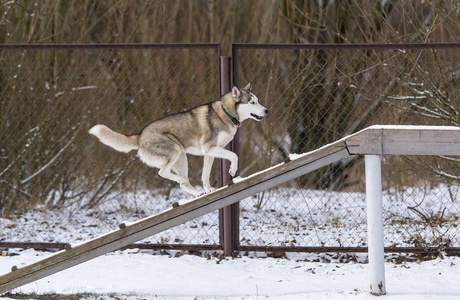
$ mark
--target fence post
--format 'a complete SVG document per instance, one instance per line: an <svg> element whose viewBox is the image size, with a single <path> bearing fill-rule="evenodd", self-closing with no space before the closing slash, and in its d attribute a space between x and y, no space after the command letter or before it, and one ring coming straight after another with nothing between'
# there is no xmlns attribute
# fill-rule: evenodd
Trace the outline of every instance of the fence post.
<svg viewBox="0 0 460 300"><path fill-rule="evenodd" d="M236 203L229 206L225 207L219 211L220 235L220 241L224 251L224 255L229 256L235 251L239 240L239 204ZM227 56L220 56L220 86L221 94L223 95L231 91L231 58ZM229 173L230 162L223 159L218 159L219 186L223 186L231 184L232 178ZM238 131L234 138L225 148L234 152L239 155L237 140L238 140Z"/></svg>
<svg viewBox="0 0 460 300"><path fill-rule="evenodd" d="M382 199L381 163L380 155L365 155L366 196L367 208L368 238L369 273L370 287L370 293L374 295L386 295L385 281L384 258L383 218Z"/></svg>

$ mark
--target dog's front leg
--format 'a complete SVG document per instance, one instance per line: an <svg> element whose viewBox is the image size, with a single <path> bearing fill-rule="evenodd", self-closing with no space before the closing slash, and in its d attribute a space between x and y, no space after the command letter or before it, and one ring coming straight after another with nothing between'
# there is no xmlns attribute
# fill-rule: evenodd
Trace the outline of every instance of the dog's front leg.
<svg viewBox="0 0 460 300"><path fill-rule="evenodd" d="M225 149L221 147L212 147L205 151L204 150L204 155L206 155L229 160L231 164L229 170L230 175L233 177L236 173L238 169L238 156L233 152Z"/></svg>
<svg viewBox="0 0 460 300"><path fill-rule="evenodd" d="M214 159L214 157L213 156L205 155L203 161L203 166L202 177L203 187L205 191L205 193L210 193L214 191L215 189L211 186L210 181L210 176Z"/></svg>

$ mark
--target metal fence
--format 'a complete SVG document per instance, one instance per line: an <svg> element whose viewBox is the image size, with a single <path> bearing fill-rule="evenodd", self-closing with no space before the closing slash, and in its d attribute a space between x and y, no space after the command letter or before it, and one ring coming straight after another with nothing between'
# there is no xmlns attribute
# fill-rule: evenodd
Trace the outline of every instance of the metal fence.
<svg viewBox="0 0 460 300"><path fill-rule="evenodd" d="M117 153L97 142L86 133L93 124L102 123L122 132L133 133L157 118L213 100L220 94L219 46L207 45L119 45L1 46L0 93L1 108L0 148L1 246L14 243L71 243L100 235L124 221L133 221L166 209L172 202L189 197L173 183L161 179L155 170L142 165L135 156ZM262 45L234 44L232 56L234 83L243 85L252 80L254 92L271 113L263 122L247 122L239 129L240 173L243 177L287 160L292 153L308 152L373 124L459 125L460 47L459 43L434 45ZM364 167L360 157L352 157L241 202L239 210L239 235L233 247L238 250L342 251L348 249L356 251L366 246ZM385 246L390 247L409 247L413 250L429 247L451 248L460 246L459 217L458 160L442 157L386 157L384 171ZM146 247L220 248L218 213L213 213L144 241ZM201 158L190 157L192 185L200 185Z"/></svg>
<svg viewBox="0 0 460 300"><path fill-rule="evenodd" d="M137 133L151 121L216 99L220 93L218 63L220 49L218 44L148 45L3 45L0 49L1 112L0 127L0 192L2 219L1 242L69 243L94 237L111 230L123 221L132 221L163 211L174 200L189 197L174 184L159 177L157 171L140 163L134 154L122 154L107 148L87 133L90 127L102 123L120 132ZM218 213L212 213L196 221L177 228L160 237L152 237L149 242L163 244L179 244L185 242L195 244L219 244ZM202 160L191 157L189 161L191 166L190 175L193 184L197 184Z"/></svg>
<svg viewBox="0 0 460 300"><path fill-rule="evenodd" d="M258 96L270 109L270 116L262 123L246 125L252 129L240 131L241 165L243 176L284 161L293 153L301 153L313 150L371 125L381 124L430 125L448 125L459 126L460 90L460 44L358 45L260 45L236 44L233 49L235 82L244 83L252 79ZM327 251L366 246L367 240L364 187L364 169L362 157L351 157L307 175L284 186L264 192L253 199L241 201L241 215L240 249L269 249L277 246L286 250ZM389 250L404 247L421 251L428 246L447 248L460 247L458 181L459 159L441 157L386 157L384 168L385 192L384 196L385 224L385 245Z"/></svg>

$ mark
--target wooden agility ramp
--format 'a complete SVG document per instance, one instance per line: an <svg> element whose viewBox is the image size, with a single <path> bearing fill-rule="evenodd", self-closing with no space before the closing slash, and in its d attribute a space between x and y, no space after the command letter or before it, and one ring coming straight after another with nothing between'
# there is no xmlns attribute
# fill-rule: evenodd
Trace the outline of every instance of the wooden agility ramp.
<svg viewBox="0 0 460 300"><path fill-rule="evenodd" d="M36 263L18 269L14 267L11 272L0 277L0 294L87 261L107 253L127 246L148 237L239 201L265 190L271 188L352 155L453 155L460 156L460 127L408 126L372 126L314 151L301 155L297 158L287 163L281 164L250 176L239 182L193 200L185 204L172 208L153 216L142 219L129 225L121 224L120 228L94 239L72 246Z"/></svg>

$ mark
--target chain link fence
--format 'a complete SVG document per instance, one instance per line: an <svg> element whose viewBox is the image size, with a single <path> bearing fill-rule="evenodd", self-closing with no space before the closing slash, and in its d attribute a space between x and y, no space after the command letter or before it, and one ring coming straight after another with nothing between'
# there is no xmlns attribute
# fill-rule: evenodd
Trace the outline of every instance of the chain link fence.
<svg viewBox="0 0 460 300"><path fill-rule="evenodd" d="M1 227L0 242L51 242L68 243L92 238L114 229L123 221L133 221L162 211L170 206L173 201L189 197L173 183L159 177L156 170L143 165L133 152L127 155L113 151L88 134L89 127L102 123L122 133L137 133L147 124L154 120L216 99L219 92L217 63L220 49L218 44L198 45L69 45L3 46L0 50L0 99L1 103L0 134L0 195ZM164 244L174 243L215 244L219 243L218 214L213 213L171 230L163 235L151 237L148 242ZM192 184L199 184L202 160L190 157Z"/></svg>
<svg viewBox="0 0 460 300"><path fill-rule="evenodd" d="M178 189L176 184L158 177L156 170L143 165L134 154L121 154L103 145L86 132L91 126L102 123L120 132L136 133L151 121L215 99L219 93L219 45L184 45L180 46L142 45L66 46L0 48L0 98L1 104L0 143L0 242L69 243L92 238L115 228L124 221L133 221L162 211L178 200L191 197ZM271 112L262 122L246 121L239 130L240 162L239 172L242 177L289 160L289 155L311 151L374 124L459 125L460 61L460 45L237 45L233 46L234 81L242 85L252 80L254 93ZM240 250L282 247L293 249L366 246L367 241L364 184L364 165L361 157L351 157L244 200L240 204ZM460 247L458 181L460 174L458 159L442 157L389 157L383 166L384 180L385 246L390 247ZM217 211L148 239L141 243L166 245L175 244L219 247L219 222ZM191 185L200 186L201 158L189 156Z"/></svg>
<svg viewBox="0 0 460 300"><path fill-rule="evenodd" d="M250 124L240 132L241 158L240 170L243 176L288 160L290 154L308 152L372 125L380 124L431 125L448 125L459 126L460 90L460 45L254 45L242 44L233 46L237 82L253 81L255 93L263 104L270 108L270 115L263 122ZM277 188L262 193L241 203L240 244L242 249L260 248L266 246L327 248L332 247L359 247L367 245L364 166L362 157L350 157ZM385 157L384 173L385 247L460 247L459 219L460 213L458 182L460 178L459 159L441 157Z"/></svg>

